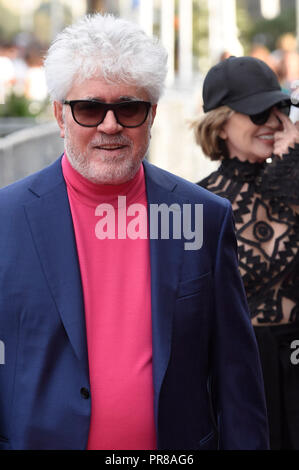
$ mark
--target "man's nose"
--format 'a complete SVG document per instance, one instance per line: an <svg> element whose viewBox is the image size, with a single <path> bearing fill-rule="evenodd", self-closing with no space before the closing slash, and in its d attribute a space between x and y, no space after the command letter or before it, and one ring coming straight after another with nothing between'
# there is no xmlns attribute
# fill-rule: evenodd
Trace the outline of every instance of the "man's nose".
<svg viewBox="0 0 299 470"><path fill-rule="evenodd" d="M108 134L112 134L119 133L123 128L117 121L115 117L114 113L112 110L108 110L104 119L97 127L97 131L102 132Z"/></svg>

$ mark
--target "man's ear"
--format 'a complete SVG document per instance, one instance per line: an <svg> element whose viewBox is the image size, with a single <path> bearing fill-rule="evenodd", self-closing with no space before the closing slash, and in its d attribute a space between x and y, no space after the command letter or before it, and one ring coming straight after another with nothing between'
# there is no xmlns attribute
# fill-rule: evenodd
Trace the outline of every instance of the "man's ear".
<svg viewBox="0 0 299 470"><path fill-rule="evenodd" d="M152 118L151 127L153 124L155 119L157 108L157 104L156 104L152 106Z"/></svg>
<svg viewBox="0 0 299 470"><path fill-rule="evenodd" d="M60 102L56 101L55 100L53 105L54 107L54 113L55 117L60 129L60 135L63 139L65 136L65 127L63 115L63 104Z"/></svg>

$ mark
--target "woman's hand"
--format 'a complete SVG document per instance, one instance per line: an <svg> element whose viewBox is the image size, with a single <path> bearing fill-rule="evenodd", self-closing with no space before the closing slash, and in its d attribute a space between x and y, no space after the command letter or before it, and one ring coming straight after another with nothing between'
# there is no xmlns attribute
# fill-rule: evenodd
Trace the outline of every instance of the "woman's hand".
<svg viewBox="0 0 299 470"><path fill-rule="evenodd" d="M274 114L278 117L282 124L282 131L277 131L274 135L274 142L273 153L281 157L289 152L289 147L294 148L295 144L299 142L299 121L294 124L291 121L288 116L274 108Z"/></svg>

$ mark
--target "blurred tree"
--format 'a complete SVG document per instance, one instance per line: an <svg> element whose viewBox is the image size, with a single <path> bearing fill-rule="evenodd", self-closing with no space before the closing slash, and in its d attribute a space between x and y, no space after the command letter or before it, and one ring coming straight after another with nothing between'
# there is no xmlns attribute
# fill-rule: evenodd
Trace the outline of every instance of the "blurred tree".
<svg viewBox="0 0 299 470"><path fill-rule="evenodd" d="M246 15L244 4L246 0L239 0L240 9L244 15L242 25L240 23L240 29L242 33L242 40L248 52L251 44L256 43L264 44L270 51L276 49L277 39L283 34L289 32L296 34L296 13L295 8L286 8L282 10L280 15L271 20L267 20L262 17L259 19L253 22L247 12L247 20L243 21ZM246 22L249 18L249 22L246 26Z"/></svg>
<svg viewBox="0 0 299 470"><path fill-rule="evenodd" d="M208 56L209 52L209 41L208 37L209 31L208 6L207 0L203 0L199 2L198 0L193 0L193 54L195 61L194 65L194 69L204 71L208 68L209 64Z"/></svg>
<svg viewBox="0 0 299 470"><path fill-rule="evenodd" d="M237 4L237 24L239 32L239 39L244 49L244 55L248 54L251 49L252 41L252 30L254 26L254 20L251 16L248 10L247 3L245 0L238 0L236 6Z"/></svg>
<svg viewBox="0 0 299 470"><path fill-rule="evenodd" d="M193 0L193 9L194 13L193 18L193 52L195 60L195 65L194 63L195 70L199 68L201 72L205 73L210 66L209 53L209 17L208 0ZM250 50L250 33L253 25L253 21L244 2L236 1L237 13L237 24L239 32L239 38L242 45L247 52Z"/></svg>
<svg viewBox="0 0 299 470"><path fill-rule="evenodd" d="M106 11L106 6L107 8L106 2L107 4L106 0L87 0L87 13L92 13L102 11Z"/></svg>
<svg viewBox="0 0 299 470"><path fill-rule="evenodd" d="M20 21L19 17L6 8L0 3L0 16L1 20L0 25L0 40L3 41L7 41L13 39L14 37L20 29Z"/></svg>
<svg viewBox="0 0 299 470"><path fill-rule="evenodd" d="M42 44L49 44L52 39L51 10L51 1L46 1L41 4L39 8L35 11L34 18L34 31L37 38ZM64 27L72 22L72 13L70 9L67 5L62 5L62 23L61 27Z"/></svg>
<svg viewBox="0 0 299 470"><path fill-rule="evenodd" d="M10 93L7 97L4 104L1 104L0 109L0 117L36 117L46 110L48 105L48 101L37 103L33 101L28 99L24 96L21 96L14 93Z"/></svg>

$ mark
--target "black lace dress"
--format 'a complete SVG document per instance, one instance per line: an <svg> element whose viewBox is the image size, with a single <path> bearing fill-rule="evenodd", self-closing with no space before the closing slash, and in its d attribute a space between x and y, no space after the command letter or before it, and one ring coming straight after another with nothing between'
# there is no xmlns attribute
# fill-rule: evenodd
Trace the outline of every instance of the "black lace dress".
<svg viewBox="0 0 299 470"><path fill-rule="evenodd" d="M239 254L239 266L247 295L249 307L260 351L264 378L269 420L271 449L299 449L299 365L293 363L291 359L293 342L299 339L299 144L294 148L281 159L274 155L271 163L256 163L242 162L236 158L223 160L219 168L198 184L213 192L230 200L234 212Z"/></svg>

